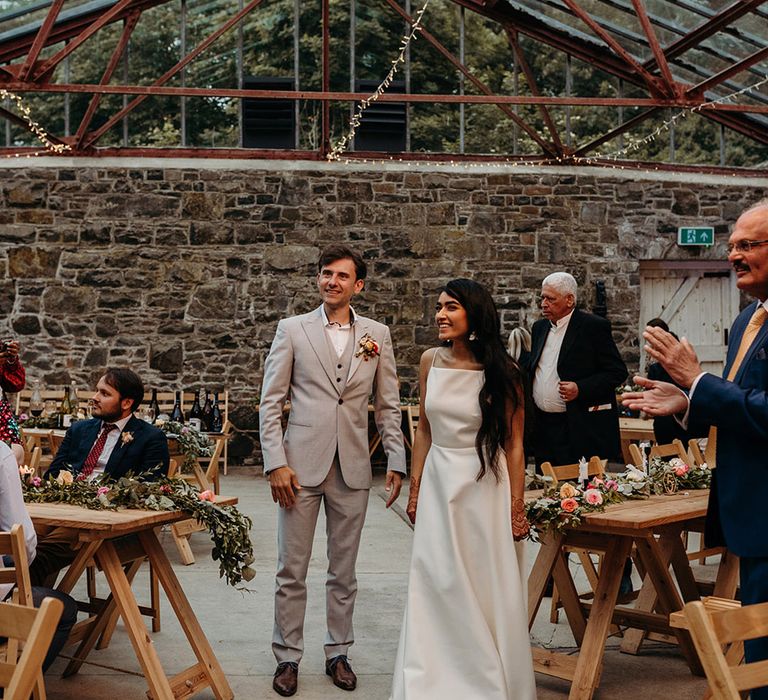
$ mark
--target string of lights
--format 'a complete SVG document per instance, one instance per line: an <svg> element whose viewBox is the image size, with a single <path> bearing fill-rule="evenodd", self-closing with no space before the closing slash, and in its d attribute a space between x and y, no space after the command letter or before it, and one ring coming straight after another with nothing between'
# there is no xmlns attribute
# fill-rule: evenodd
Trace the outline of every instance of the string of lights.
<svg viewBox="0 0 768 700"><path fill-rule="evenodd" d="M48 133L32 118L30 109L24 102L20 96L4 89L0 89L0 100L7 100L14 103L20 117L27 125L27 127L44 146L44 150L27 153L17 153L4 156L7 158L14 157L24 157L28 158L36 156L46 152L50 152L60 154L71 150L71 146L64 144L58 144L52 142Z"/></svg>

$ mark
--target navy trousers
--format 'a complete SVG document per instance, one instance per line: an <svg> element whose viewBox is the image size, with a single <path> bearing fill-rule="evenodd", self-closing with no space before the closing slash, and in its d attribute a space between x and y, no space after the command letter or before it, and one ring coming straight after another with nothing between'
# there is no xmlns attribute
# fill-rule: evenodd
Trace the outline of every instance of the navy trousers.
<svg viewBox="0 0 768 700"><path fill-rule="evenodd" d="M768 558L747 558L740 558L740 588L742 605L747 605L768 602ZM745 641L745 659L747 663L768 659L768 637ZM768 700L768 685L751 691L751 700Z"/></svg>

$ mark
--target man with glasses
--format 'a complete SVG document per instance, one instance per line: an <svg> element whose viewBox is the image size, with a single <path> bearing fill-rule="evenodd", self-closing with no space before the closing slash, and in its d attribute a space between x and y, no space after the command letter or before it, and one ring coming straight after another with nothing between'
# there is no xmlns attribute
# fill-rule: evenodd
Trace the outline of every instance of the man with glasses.
<svg viewBox="0 0 768 700"><path fill-rule="evenodd" d="M624 396L624 403L653 415L679 415L683 423L704 427L717 426L717 468L713 474L706 528L707 546L723 545L740 557L740 584L742 605L768 602L768 538L764 537L765 515L764 485L768 474L768 342L768 230L768 199L764 199L743 213L736 223L728 243L728 259L736 273L738 289L758 298L737 317L732 326L723 378L702 371L694 349L684 337L681 342L659 328L647 328L644 334L648 354L660 362L674 380L686 389L687 393L668 383L638 377L634 379L645 391ZM768 637L745 641L746 662L768 659ZM768 700L767 686L752 692L752 700Z"/></svg>

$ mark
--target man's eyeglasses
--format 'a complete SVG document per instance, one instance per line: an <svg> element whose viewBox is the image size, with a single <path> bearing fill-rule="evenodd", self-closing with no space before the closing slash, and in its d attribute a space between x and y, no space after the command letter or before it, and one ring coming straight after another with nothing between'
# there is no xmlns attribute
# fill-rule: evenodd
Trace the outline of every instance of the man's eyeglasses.
<svg viewBox="0 0 768 700"><path fill-rule="evenodd" d="M752 248L768 244L768 239L766 240L759 240L755 241L749 240L742 240L735 243L729 243L727 246L727 251L729 255L734 251L741 253L751 252Z"/></svg>

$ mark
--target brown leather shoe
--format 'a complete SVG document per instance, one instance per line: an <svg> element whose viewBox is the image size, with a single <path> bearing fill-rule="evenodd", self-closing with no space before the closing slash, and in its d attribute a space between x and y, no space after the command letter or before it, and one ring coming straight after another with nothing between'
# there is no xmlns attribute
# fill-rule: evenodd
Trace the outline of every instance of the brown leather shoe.
<svg viewBox="0 0 768 700"><path fill-rule="evenodd" d="M326 674L332 677L334 685L342 689L350 691L355 690L357 679L345 655L339 655L326 661Z"/></svg>
<svg viewBox="0 0 768 700"><path fill-rule="evenodd" d="M283 662L278 664L274 676L272 687L279 695L286 697L294 695L297 691L298 675L298 664L294 662Z"/></svg>

